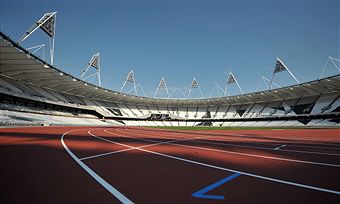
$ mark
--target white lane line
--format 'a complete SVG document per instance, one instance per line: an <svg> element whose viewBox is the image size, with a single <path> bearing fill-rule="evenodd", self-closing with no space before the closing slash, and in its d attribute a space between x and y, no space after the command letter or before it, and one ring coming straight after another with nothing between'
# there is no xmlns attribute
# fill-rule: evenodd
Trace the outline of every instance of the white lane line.
<svg viewBox="0 0 340 204"><path fill-rule="evenodd" d="M252 146L250 145L242 145L226 143L224 143L229 141L223 140L219 140L221 141L220 143L207 141L192 141L196 143L201 143L212 144L222 146L228 146L243 147L256 149L273 150L273 148ZM312 154L321 155L336 156L340 156L340 154L334 153L319 152L311 151L296 150L286 149L279 149L276 151L291 152L297 153ZM311 148L326 149L324 148L313 147L306 145L299 145L289 144L289 146L304 147ZM252 142L252 144L268 145L268 143ZM214 139L213 137L209 136L205 136L205 138L211 137L209 138ZM147 133L150 135L157 135L154 133ZM134 133L135 135L135 132L127 131L126 132ZM329 149L337 149L335 148L326 148ZM122 132L123 133L122 131L118 131L118 132ZM221 137L216 137L219 138ZM224 139L226 138L221 138ZM238 142L240 141L235 141Z"/></svg>
<svg viewBox="0 0 340 204"><path fill-rule="evenodd" d="M280 149L277 151L290 152L302 153L309 154L323 155L334 156L340 156L340 154L332 153L316 152L304 151L296 150L284 149Z"/></svg>
<svg viewBox="0 0 340 204"><path fill-rule="evenodd" d="M283 145L279 146L275 148L274 149L274 150L278 150L286 146L287 145Z"/></svg>
<svg viewBox="0 0 340 204"><path fill-rule="evenodd" d="M84 157L79 159L81 160L81 161L90 159L99 157L109 155L118 153L123 152L129 151L134 149L136 148L127 148L129 149L125 149L114 151L109 152L95 155Z"/></svg>
<svg viewBox="0 0 340 204"><path fill-rule="evenodd" d="M312 142L311 145L321 145L334 146L332 147L317 147L320 148L329 148L336 149L340 147L340 144L331 144L324 142L315 142L308 140L305 139L307 138L299 137L295 137L291 139L289 138L273 136L265 136L261 137L256 135L248 135L244 133L240 134L235 133L225 134L217 132L213 133L204 132L200 131L195 131L175 130L166 130L162 129L163 132L169 132L191 134L196 134L198 133L202 135L208 135L211 137L220 137L225 139L225 137L233 137L242 138L246 137L256 139L277 140L275 141L282 139L290 140L295 143L304 142ZM131 129L135 129L139 130L142 128L138 128L134 127L136 128L129 128ZM141 130L149 131L150 133L150 130L144 128ZM304 144L306 143L301 143Z"/></svg>
<svg viewBox="0 0 340 204"><path fill-rule="evenodd" d="M192 141L198 139L205 138L203 137L199 137L189 138L181 139L167 138L164 137L160 138L156 138L159 139L171 139L170 141L166 141L160 142L157 140L153 140L142 138L138 138L138 140L143 141L152 142L156 142L156 143L145 145L137 147L138 148L142 148L154 146L165 144L169 144L181 141ZM119 135L122 137L131 138L136 140L137 138L127 136L123 136ZM109 134L115 134L111 132L110 132L105 129L104 132L108 133ZM117 130L116 130L118 132L123 133L125 133L121 131ZM130 132L128 131L124 131L126 132ZM134 134L136 133L131 132Z"/></svg>
<svg viewBox="0 0 340 204"><path fill-rule="evenodd" d="M317 187L303 184L292 182L287 181L259 175L241 171L239 171L232 169L221 167L200 162L183 158L166 154L161 153L144 149L138 148L136 148L137 150L165 157L190 163L199 165L212 168L221 170L226 171L243 174L244 175L261 179L280 183L299 187L315 190L334 194L340 195L340 191L333 190L322 188ZM108 141L107 140L98 136L93 136L101 140L106 141ZM117 143L123 146L127 146L125 144ZM116 134L112 133L110 133L119 136L121 136Z"/></svg>
<svg viewBox="0 0 340 204"><path fill-rule="evenodd" d="M306 145L297 143L295 144L289 144L289 146L298 147L308 148L313 149L330 150L339 150L339 147L327 147L315 146L313 143L305 144Z"/></svg>
<svg viewBox="0 0 340 204"><path fill-rule="evenodd" d="M289 159L278 157L266 156L254 154L243 153L230 151L222 150L217 149L200 147L187 145L179 144L170 144L173 145L180 146L197 149L201 149L211 151L220 152L224 153L240 155L245 156L261 158L268 159L284 161L300 163L316 165L324 166L335 167L340 168L340 165L336 164L331 164L327 163L317 162L307 161L303 160Z"/></svg>
<svg viewBox="0 0 340 204"><path fill-rule="evenodd" d="M192 142L198 143L211 144L221 146L229 146L242 147L255 149L272 150L273 150L273 148L261 147L252 146L248 145L241 145L225 143L227 141L223 141L219 143L218 142L198 141L194 141ZM289 152L301 153L308 154L324 155L333 156L340 156L340 154L330 153L319 152L301 151L297 150L283 149L279 149L276 151ZM289 146L291 146L290 144Z"/></svg>
<svg viewBox="0 0 340 204"><path fill-rule="evenodd" d="M212 142L204 141L193 141L197 143L201 143L212 144L222 146L230 146L243 147L256 149L273 150L273 148L261 147L252 146L246 145L241 145L225 143L225 141L223 141L223 143ZM279 149L276 151L291 152L301 153L310 154L322 155L335 156L340 156L340 154L333 153L317 152L295 150L285 149ZM293 145L288 145L291 146Z"/></svg>
<svg viewBox="0 0 340 204"><path fill-rule="evenodd" d="M303 184L292 182L287 181L279 179L272 178L270 177L262 176L250 173L235 170L217 166L191 160L179 157L161 153L153 151L142 149L138 149L141 151L142 151L170 158L182 161L212 168L227 171L237 173L248 176L266 180L272 181L285 184L301 187L309 189L311 189L326 192L340 195L340 193L339 191L322 188L317 187Z"/></svg>
<svg viewBox="0 0 340 204"><path fill-rule="evenodd" d="M222 133L209 133L199 132L197 133L208 134L213 134L210 136L214 135L218 137L222 137L223 138L225 136L234 137L232 136L241 137L247 137L255 139L261 139L272 140L276 140L276 141L281 139L288 140L295 143L304 142L301 144L305 144L305 142L312 142L309 144L314 145L319 145L334 146L329 148L339 148L340 146L340 144L330 144L326 142L321 141L319 142L313 142L313 140L309 140L309 138L306 138L297 136L289 138L282 137L278 136L261 136L255 135L239 134L228 134L223 136L219 135ZM325 147L323 148L328 148L329 147ZM322 148L324 147L320 147Z"/></svg>
<svg viewBox="0 0 340 204"><path fill-rule="evenodd" d="M186 141L193 140L201 138L202 137L197 137L189 139L173 140L169 141L159 142L155 140L142 139L144 140L142 141L154 142L158 142L156 143L150 144L136 147L124 149L122 150L113 151L105 153L94 155L86 157L80 158L81 161L90 159L95 158L96 158L113 154L130 151L130 150L134 150L136 149L150 147L164 144L168 144L180 141ZM93 135L92 135L91 131L88 131L88 133L92 136L97 137ZM110 134L112 134L111 133L104 130L106 132ZM133 139L136 139L132 137L130 137Z"/></svg>
<svg viewBox="0 0 340 204"><path fill-rule="evenodd" d="M164 139L168 140L170 139L174 141L170 143L172 143L176 141L186 141L199 139L203 138L207 138L210 136L202 136L190 138L186 137L175 138L166 137L160 136L157 134L152 133L148 133L148 136L153 135L152 138L160 139ZM115 131L121 133L126 133L135 134L137 133L132 130L128 131L121 131L117 129L115 129ZM153 141L157 142L159 141L153 140L142 138L137 138L139 139L147 141ZM110 132L109 132L105 130L104 131L110 134L115 134ZM136 139L138 139L134 137L132 137L130 138ZM125 137L130 137L128 136L122 136Z"/></svg>
<svg viewBox="0 0 340 204"><path fill-rule="evenodd" d="M128 145L121 143L116 142L103 138L97 136L92 133L90 129L88 132L88 134L89 134L94 137L96 138L110 143L119 145L130 148L136 148L136 147ZM91 129L94 130L95 130L95 129ZM99 128L95 128L97 129Z"/></svg>
<svg viewBox="0 0 340 204"><path fill-rule="evenodd" d="M170 145L186 147L190 148L199 149L210 151L219 152L223 153L240 155L245 156L261 158L274 160L278 160L283 161L300 163L316 165L322 166L326 166L340 168L340 164L334 164L319 162L306 161L304 160L290 159L278 157L266 156L256 154L252 154L237 152L224 150L209 148L195 146L187 145L182 144L170 143ZM138 140L140 138L133 138ZM116 131L119 132L121 131Z"/></svg>
<svg viewBox="0 0 340 204"><path fill-rule="evenodd" d="M77 130L70 130L72 131L65 132L61 137L61 142L64 148L67 152L83 169L89 174L101 185L107 190L120 201L123 203L128 204L133 204L133 202L121 193L115 188L107 182L97 174L90 168L77 157L68 147L65 143L64 140L64 136L71 132L75 131Z"/></svg>
<svg viewBox="0 0 340 204"><path fill-rule="evenodd" d="M146 145L137 147L138 148L143 148L155 146L165 144L171 144L176 142L187 141L191 141L193 140L203 138L201 137L193 137L195 138L185 139L179 139L167 141L162 142L158 142L153 144ZM131 137L134 139L136 138Z"/></svg>

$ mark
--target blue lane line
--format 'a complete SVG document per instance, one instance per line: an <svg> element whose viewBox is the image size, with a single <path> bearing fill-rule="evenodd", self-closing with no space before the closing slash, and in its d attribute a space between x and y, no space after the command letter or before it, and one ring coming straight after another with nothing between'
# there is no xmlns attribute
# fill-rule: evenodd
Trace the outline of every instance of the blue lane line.
<svg viewBox="0 0 340 204"><path fill-rule="evenodd" d="M239 173L235 173L215 183L211 184L211 185L200 190L192 194L192 196L198 198L213 199L220 200L224 200L224 196L212 195L208 195L204 194L212 190L237 177L242 174Z"/></svg>

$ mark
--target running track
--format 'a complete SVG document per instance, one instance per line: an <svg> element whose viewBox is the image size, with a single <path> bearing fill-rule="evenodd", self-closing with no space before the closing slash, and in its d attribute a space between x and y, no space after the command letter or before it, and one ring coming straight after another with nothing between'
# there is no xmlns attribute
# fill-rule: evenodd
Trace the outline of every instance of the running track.
<svg viewBox="0 0 340 204"><path fill-rule="evenodd" d="M282 130L258 130L180 131L131 127L36 127L34 128L15 128L1 129L1 203L168 203L328 203L340 203L340 129Z"/></svg>

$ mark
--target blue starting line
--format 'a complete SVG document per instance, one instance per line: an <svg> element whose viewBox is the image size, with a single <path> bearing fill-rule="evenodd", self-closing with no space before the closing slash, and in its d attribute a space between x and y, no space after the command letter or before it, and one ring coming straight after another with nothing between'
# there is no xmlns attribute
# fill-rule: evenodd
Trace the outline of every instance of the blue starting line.
<svg viewBox="0 0 340 204"><path fill-rule="evenodd" d="M224 196L212 195L207 195L206 193L226 183L239 176L240 175L242 175L239 173L235 173L215 183L211 184L211 185L204 188L192 194L190 194L194 197L199 198L210 199L223 200L225 199Z"/></svg>

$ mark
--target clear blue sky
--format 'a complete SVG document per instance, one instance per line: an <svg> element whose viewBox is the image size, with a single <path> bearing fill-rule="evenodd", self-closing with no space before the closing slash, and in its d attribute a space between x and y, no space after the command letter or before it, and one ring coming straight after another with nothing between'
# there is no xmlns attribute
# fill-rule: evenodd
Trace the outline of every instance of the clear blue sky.
<svg viewBox="0 0 340 204"><path fill-rule="evenodd" d="M17 41L28 28L47 11L57 11L56 47L55 66L78 77L94 52L101 52L102 78L102 86L114 90L119 90L128 72L133 68L137 82L142 84L148 95L153 95L161 77L165 77L169 90L179 87L187 94L192 78L196 77L205 96L217 96L216 84L224 88L228 72L232 71L245 92L254 92L262 75L270 78L274 67L276 57L280 57L287 65L301 82L317 79L320 75L322 68L325 64L328 56L339 58L340 18L339 14L340 6L339 1L256 1L153 1L75 1L76 3L64 0L58 1L31 1L1 0L1 31ZM26 47L49 42L40 30L22 44ZM283 86L295 83L288 73L280 73L275 79L276 83ZM232 95L240 93L236 86L230 86L228 93ZM329 66L325 74L330 75L337 73L334 67ZM192 97L200 96L198 90L193 90ZM259 89L266 89L263 82ZM131 85L124 90L130 90ZM160 97L165 95L161 92Z"/></svg>

